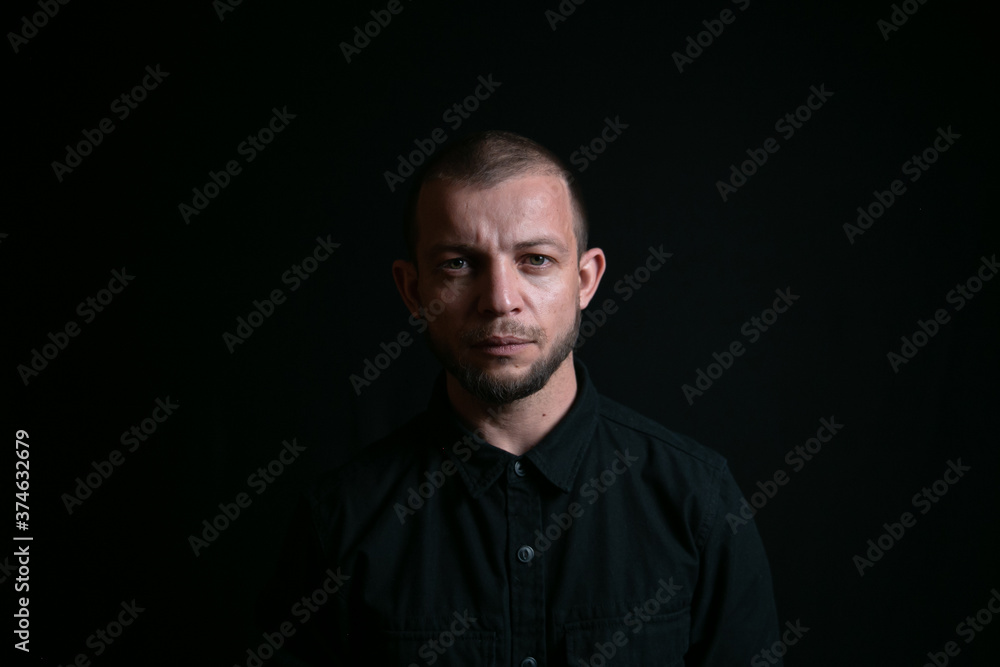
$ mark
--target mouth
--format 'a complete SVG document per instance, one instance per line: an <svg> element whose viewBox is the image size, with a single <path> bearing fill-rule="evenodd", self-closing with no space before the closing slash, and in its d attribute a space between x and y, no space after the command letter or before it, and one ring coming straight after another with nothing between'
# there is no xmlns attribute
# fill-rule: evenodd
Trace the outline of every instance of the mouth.
<svg viewBox="0 0 1000 667"><path fill-rule="evenodd" d="M500 336L493 336L482 340L474 344L472 348L493 356L509 356L517 353L523 350L533 343L531 340L514 337Z"/></svg>

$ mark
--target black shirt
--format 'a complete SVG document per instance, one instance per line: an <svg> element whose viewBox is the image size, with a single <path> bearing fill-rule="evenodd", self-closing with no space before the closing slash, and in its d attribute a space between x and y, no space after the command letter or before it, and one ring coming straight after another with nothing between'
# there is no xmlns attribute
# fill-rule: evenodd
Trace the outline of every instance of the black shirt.
<svg viewBox="0 0 1000 667"><path fill-rule="evenodd" d="M427 410L387 437L364 449L351 463L320 479L295 519L279 572L263 598L261 622L279 650L279 664L307 665L588 667L640 665L745 665L779 638L771 581L765 554L753 522L727 523L726 513L738 514L741 495L722 456L598 394L583 363L575 361L578 391L569 413L533 448L520 458L490 445L462 424L448 401L442 372Z"/></svg>

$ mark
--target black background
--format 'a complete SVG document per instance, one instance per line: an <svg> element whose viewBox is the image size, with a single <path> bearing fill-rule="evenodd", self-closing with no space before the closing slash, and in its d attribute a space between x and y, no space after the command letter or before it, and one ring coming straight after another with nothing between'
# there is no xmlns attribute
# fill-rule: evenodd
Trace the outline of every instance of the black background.
<svg viewBox="0 0 1000 667"><path fill-rule="evenodd" d="M995 26L972 2L925 2L887 41L877 25L894 11L889 3L759 2L614 3L589 0L553 28L545 14L559 3L408 3L348 64L340 47L386 3L244 2L222 15L212 3L68 3L15 52L8 41L5 205L0 254L8 308L4 326L8 365L7 433L30 432L31 511L30 534L31 659L68 665L82 652L96 665L241 665L260 642L251 625L251 604L274 563L288 513L307 482L422 409L437 368L420 340L357 394L349 379L403 330L416 335L390 277L390 262L404 253L399 223L406 187L388 188L384 174L439 127L451 138L467 130L506 128L537 139L568 160L615 118L628 126L578 177L590 208L592 244L606 251L610 265L593 305L614 298L619 308L579 349L601 392L725 454L747 496L780 469L791 476L756 517L771 560L781 621L800 619L810 630L785 658L788 665L920 665L951 640L962 649L951 665L990 665L1000 653L1000 618L966 644L955 625L980 610L998 585L997 311L1000 282L990 281L959 311L945 297L1000 249L990 210L996 196ZM692 404L680 390L741 335L742 324L770 306L779 287L801 298ZM279 287L288 299L232 354L221 336ZM852 560L907 510L917 523L861 577ZM234 158L243 169L188 225L177 208ZM188 540L242 491L253 503L197 557ZM886 357L941 307L952 318L896 373ZM852 244L843 228L896 178L908 189ZM715 185L772 136L781 147L725 202ZM671 56L728 7L736 19L680 73ZM327 236L341 247L294 293L280 277ZM797 473L783 458L831 416L845 427ZM972 469L922 516L910 500L958 458ZM51 167L107 116L116 128L60 182ZM246 480L293 439L307 450L258 496ZM86 641L133 599L146 610L99 657ZM283 107L296 118L249 164L236 148ZM123 266L135 279L89 324L75 311ZM180 407L133 453L118 438L168 397ZM72 319L82 331L26 384L18 370ZM69 514L63 498L117 448L125 462ZM914 183L900 168L949 127L961 137ZM157 65L170 74L122 121L109 106ZM673 257L627 300L613 286L660 246ZM790 139L774 125L822 85L833 94ZM441 115L475 91L480 75L501 84L455 131ZM39 6L19 0L4 11L4 32L18 31ZM14 595L10 556L0 584Z"/></svg>

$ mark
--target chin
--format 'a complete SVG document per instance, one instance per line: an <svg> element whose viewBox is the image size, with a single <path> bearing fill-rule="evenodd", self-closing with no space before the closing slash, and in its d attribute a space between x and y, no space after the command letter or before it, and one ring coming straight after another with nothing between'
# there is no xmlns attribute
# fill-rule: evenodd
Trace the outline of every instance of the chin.
<svg viewBox="0 0 1000 667"><path fill-rule="evenodd" d="M523 352L519 354L506 356L498 356L486 355L479 352L473 351L465 357L466 363L478 365L484 368L493 367L515 368L524 367L528 367L544 355L544 350L541 354L537 353L530 354Z"/></svg>
<svg viewBox="0 0 1000 667"><path fill-rule="evenodd" d="M496 377L497 379L510 380L521 378L529 374L532 366L531 361L519 361L509 357L493 359L482 364L476 364L476 366L482 373Z"/></svg>

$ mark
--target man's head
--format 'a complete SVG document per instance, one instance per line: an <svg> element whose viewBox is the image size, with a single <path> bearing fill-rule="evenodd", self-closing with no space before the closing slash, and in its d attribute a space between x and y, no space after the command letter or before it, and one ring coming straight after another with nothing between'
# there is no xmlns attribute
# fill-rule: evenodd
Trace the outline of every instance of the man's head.
<svg viewBox="0 0 1000 667"><path fill-rule="evenodd" d="M586 249L586 224L581 204L572 191L569 172L552 153L525 138L506 132L487 132L470 136L444 150L427 165L411 196L407 212L407 239L413 261L395 261L392 274L409 310L427 319L429 344L437 357L467 392L486 404L500 405L524 398L542 389L553 374L570 361L580 322L580 313L595 293L606 264L601 249Z"/></svg>

